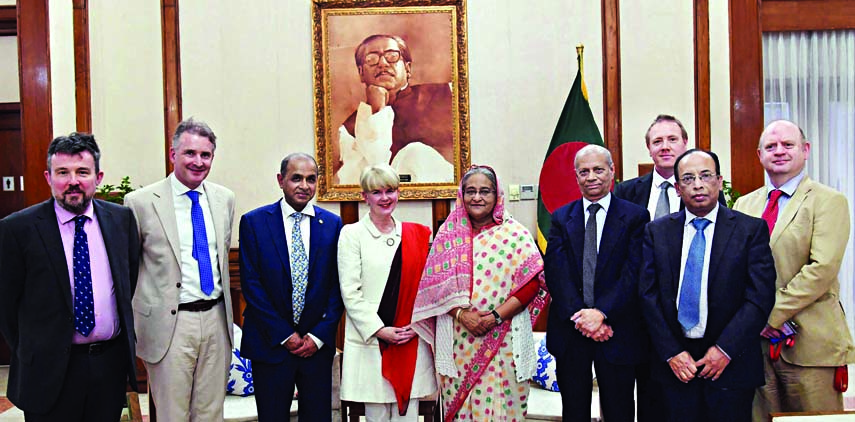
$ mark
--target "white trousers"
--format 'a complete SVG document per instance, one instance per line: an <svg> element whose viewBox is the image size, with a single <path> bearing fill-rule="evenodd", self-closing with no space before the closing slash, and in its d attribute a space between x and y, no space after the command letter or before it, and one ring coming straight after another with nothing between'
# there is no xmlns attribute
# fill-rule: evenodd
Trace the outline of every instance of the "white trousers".
<svg viewBox="0 0 855 422"><path fill-rule="evenodd" d="M398 410L397 403L364 403L365 407L365 417L368 422L384 422L388 421L392 422L419 421L418 409L419 405L419 398L409 400L406 415L400 417Z"/></svg>

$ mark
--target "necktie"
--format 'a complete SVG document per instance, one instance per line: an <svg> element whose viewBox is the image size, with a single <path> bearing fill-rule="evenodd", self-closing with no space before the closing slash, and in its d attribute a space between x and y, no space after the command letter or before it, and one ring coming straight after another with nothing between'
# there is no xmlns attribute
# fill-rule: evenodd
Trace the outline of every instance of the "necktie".
<svg viewBox="0 0 855 422"><path fill-rule="evenodd" d="M680 295L680 301L678 309L678 320L686 331L696 326L700 319L700 312L699 307L701 291L701 282L706 245L704 230L712 221L702 218L696 218L691 222L696 231L689 248Z"/></svg>
<svg viewBox="0 0 855 422"><path fill-rule="evenodd" d="M294 219L294 223L292 231L291 248L290 252L292 257L291 274L293 291L292 294L292 302L295 324L299 323L300 317L304 307L307 278L308 260L303 242L300 224L304 214L296 212L291 215Z"/></svg>
<svg viewBox="0 0 855 422"><path fill-rule="evenodd" d="M210 295L214 289L212 269L207 236L204 217L202 209L199 203L199 192L191 190L187 192L187 196L191 199L192 203L191 210L191 217L193 229L193 258L197 260L200 277L200 288L205 295Z"/></svg>
<svg viewBox="0 0 855 422"><path fill-rule="evenodd" d="M93 296L89 249L87 235L84 229L84 225L88 217L81 215L74 218L75 224L73 255L74 295L74 325L76 330L85 337L89 335L95 326L94 311L94 300Z"/></svg>
<svg viewBox="0 0 855 422"><path fill-rule="evenodd" d="M594 307L594 283L597 260L597 231L596 214L602 206L596 203L592 203L588 208L589 216L586 225L583 252L583 299L587 307Z"/></svg>
<svg viewBox="0 0 855 422"><path fill-rule="evenodd" d="M769 233L771 234L775 226L778 215L779 210L778 203L779 198L783 195L783 191L776 189L771 191L770 195L769 200L762 214L761 218L766 221L769 229Z"/></svg>
<svg viewBox="0 0 855 422"><path fill-rule="evenodd" d="M660 188L660 192L654 216L654 219L657 219L663 216L670 214L670 206L669 197L667 193L668 188L671 187L671 183L666 180L661 183Z"/></svg>

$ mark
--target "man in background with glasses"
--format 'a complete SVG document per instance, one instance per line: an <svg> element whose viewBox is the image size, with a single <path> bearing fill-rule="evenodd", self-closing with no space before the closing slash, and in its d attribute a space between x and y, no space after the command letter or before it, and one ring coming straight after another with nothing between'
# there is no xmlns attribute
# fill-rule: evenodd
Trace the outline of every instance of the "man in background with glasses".
<svg viewBox="0 0 855 422"><path fill-rule="evenodd" d="M365 98L339 128L340 162L335 164L335 171L340 184L357 184L363 167L381 163L389 163L404 178L409 177L409 182L453 182L453 164L454 159L452 109L452 91L449 83L409 84L413 71L413 60L407 43L400 36L377 34L368 37L356 49L354 57L361 81L365 87Z"/></svg>
<svg viewBox="0 0 855 422"><path fill-rule="evenodd" d="M766 384L757 390L754 406L754 421L766 421L770 412L843 411L842 386L847 363L855 363L855 349L839 299L840 285L838 275L850 233L850 211L844 195L809 178L803 171L811 149L802 130L792 122L780 120L770 123L760 137L758 156L766 172L766 185L739 199L734 208L766 220L777 272L775 307L760 335L768 340L762 341L766 380ZM794 327L795 334L790 342L783 339L785 326Z"/></svg>
<svg viewBox="0 0 855 422"><path fill-rule="evenodd" d="M714 153L693 149L676 158L674 169L678 192L685 206L684 210L652 221L646 226L643 245L643 262L639 284L643 309L656 357L651 366L652 375L663 387L669 421L750 421L754 389L763 384L763 366L758 333L764 325L774 302L775 267L768 243L768 230L762 220L729 209L716 202L723 183L718 158Z"/></svg>

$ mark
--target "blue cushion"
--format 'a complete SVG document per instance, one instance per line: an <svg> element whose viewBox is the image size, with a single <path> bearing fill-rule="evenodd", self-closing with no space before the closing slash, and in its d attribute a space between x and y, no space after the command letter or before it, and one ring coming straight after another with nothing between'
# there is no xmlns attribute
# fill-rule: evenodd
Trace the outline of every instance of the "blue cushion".
<svg viewBox="0 0 855 422"><path fill-rule="evenodd" d="M537 372L532 378L538 385L547 390L558 392L559 388L557 383L556 364L554 357L546 350L546 338L545 334L538 344L537 351L538 358L537 363Z"/></svg>
<svg viewBox="0 0 855 422"><path fill-rule="evenodd" d="M234 327L234 343L236 346L232 352L228 383L227 384L227 394L242 396L246 396L254 394L254 387L252 375L252 369L251 360L241 357L239 346L241 343L242 330L236 325Z"/></svg>

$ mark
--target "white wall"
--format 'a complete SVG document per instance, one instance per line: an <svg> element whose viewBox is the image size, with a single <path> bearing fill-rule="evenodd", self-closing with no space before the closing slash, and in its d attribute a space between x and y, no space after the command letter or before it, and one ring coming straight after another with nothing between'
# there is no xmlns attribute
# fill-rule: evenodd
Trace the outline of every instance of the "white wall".
<svg viewBox="0 0 855 422"><path fill-rule="evenodd" d="M638 175L637 163L652 163L644 139L647 128L658 114L670 114L681 120L689 135L689 147L696 145L695 134L694 87L694 59L693 12L692 2L671 0L664 2L645 1L633 2L624 1L620 3L620 31L623 173L624 180Z"/></svg>
<svg viewBox="0 0 855 422"><path fill-rule="evenodd" d="M51 91L53 130L54 136L65 135L76 130L76 114L74 58L73 19L73 11L71 2L64 0L50 0L48 5L51 81Z"/></svg>
<svg viewBox="0 0 855 422"><path fill-rule="evenodd" d="M5 36L0 38L0 103L13 102L19 102L20 94L18 67L17 36Z"/></svg>
<svg viewBox="0 0 855 422"><path fill-rule="evenodd" d="M295 151L315 152L310 1L257 0L250 5L229 0L182 0L179 10L183 115L207 121L220 138L210 179L237 192L237 215L278 199L282 195L274 179L282 156ZM537 6L514 0L471 0L467 3L470 92L470 125L472 162L493 165L503 185L537 183L545 152L577 69L575 45L585 44L585 76L593 114L602 131L603 120L601 11L599 2L538 1ZM124 1L90 3L90 49L94 131L102 146L107 183L117 183L122 175L131 175L134 185L150 183L164 177L163 99L159 2ZM634 177L639 162L651 162L643 141L644 132L656 113L672 113L684 121L694 146L694 81L692 11L691 1L621 2L621 45L624 178ZM712 146L721 156L726 178L729 172L729 90L726 4L711 3L711 106ZM51 46L55 125L61 133L73 119L73 68L70 2L51 0ZM398 217L430 225L431 202L413 201L400 204ZM510 202L508 209L526 226L535 228L535 201ZM338 204L326 202L319 205L338 213Z"/></svg>
<svg viewBox="0 0 855 422"><path fill-rule="evenodd" d="M104 183L117 184L123 176L130 176L134 185L146 185L165 176L163 91L160 1L89 1L90 66L92 111L92 130L102 150L102 167L105 173Z"/></svg>

